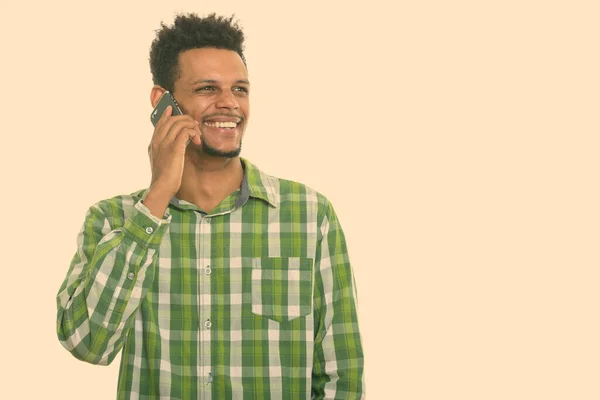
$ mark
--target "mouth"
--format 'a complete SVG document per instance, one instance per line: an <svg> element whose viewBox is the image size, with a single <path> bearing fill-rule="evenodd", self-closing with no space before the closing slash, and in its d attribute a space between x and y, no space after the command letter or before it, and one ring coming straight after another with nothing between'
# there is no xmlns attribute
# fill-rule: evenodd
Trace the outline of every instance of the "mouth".
<svg viewBox="0 0 600 400"><path fill-rule="evenodd" d="M240 130L243 119L239 117L231 116L213 116L215 117L205 119L202 124L203 132L215 138L212 140L233 140L241 134Z"/></svg>
<svg viewBox="0 0 600 400"><path fill-rule="evenodd" d="M230 115L216 115L206 118L203 122L203 126L210 128L214 128L222 130L233 130L237 128L242 122L242 118L236 116Z"/></svg>
<svg viewBox="0 0 600 400"><path fill-rule="evenodd" d="M224 122L218 121L206 121L202 124L207 127L223 129L234 129L238 126L239 122L229 121L222 121Z"/></svg>
<svg viewBox="0 0 600 400"><path fill-rule="evenodd" d="M232 139L238 136L238 123L232 122L204 122L203 125L203 132L221 139L230 138Z"/></svg>

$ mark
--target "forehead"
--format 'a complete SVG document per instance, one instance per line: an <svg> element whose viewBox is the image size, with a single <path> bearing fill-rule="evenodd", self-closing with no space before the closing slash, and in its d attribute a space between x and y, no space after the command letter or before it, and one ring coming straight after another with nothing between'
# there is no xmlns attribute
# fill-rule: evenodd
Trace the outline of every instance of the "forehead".
<svg viewBox="0 0 600 400"><path fill-rule="evenodd" d="M240 80L248 80L247 70L241 58L235 51L229 50L209 48L187 50L179 54L179 67L180 73L179 80L185 83L189 83L201 79L208 79L225 82L229 81L234 82Z"/></svg>

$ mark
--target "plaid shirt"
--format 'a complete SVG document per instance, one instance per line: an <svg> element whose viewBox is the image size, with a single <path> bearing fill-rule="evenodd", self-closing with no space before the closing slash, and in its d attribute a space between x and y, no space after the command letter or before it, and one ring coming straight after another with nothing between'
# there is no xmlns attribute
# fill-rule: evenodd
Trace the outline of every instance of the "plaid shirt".
<svg viewBox="0 0 600 400"><path fill-rule="evenodd" d="M240 159L245 169L241 189L226 198L208 215L191 203L173 197L162 219L152 215L142 202L147 189L100 201L89 208L77 240L77 250L57 297L57 332L61 344L78 359L94 364L107 365L122 351L118 388L118 399L364 399L363 353L356 312L356 289L342 229L330 202L321 194L299 183L266 175L245 159Z"/></svg>

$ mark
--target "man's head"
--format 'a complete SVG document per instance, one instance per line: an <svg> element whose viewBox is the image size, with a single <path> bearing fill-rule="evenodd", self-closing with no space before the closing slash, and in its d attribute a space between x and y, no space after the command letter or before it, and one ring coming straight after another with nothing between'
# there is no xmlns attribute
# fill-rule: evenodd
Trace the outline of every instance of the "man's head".
<svg viewBox="0 0 600 400"><path fill-rule="evenodd" d="M200 125L202 133L202 150L205 154L220 157L234 157L239 155L243 135L249 115L249 84L245 58L243 54L244 34L232 18L217 17L214 13L202 19L195 14L177 15L171 28L161 23L161 28L152 44L150 54L150 64L154 85L151 94L151 100L153 107L166 89L173 94L185 114L191 115ZM196 146L191 142L189 147Z"/></svg>

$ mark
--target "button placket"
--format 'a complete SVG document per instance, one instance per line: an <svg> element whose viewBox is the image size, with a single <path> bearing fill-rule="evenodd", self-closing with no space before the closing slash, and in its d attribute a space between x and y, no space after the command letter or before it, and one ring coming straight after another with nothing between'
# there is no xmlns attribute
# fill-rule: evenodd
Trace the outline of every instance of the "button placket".
<svg viewBox="0 0 600 400"><path fill-rule="evenodd" d="M199 318L198 329L200 330L199 363L201 374L204 378L205 385L209 385L213 380L210 370L211 350L212 325L211 318L211 276L212 272L211 263L211 218L205 215L198 220L198 256L199 262L198 267L198 292L200 299L198 304L199 312Z"/></svg>
<svg viewBox="0 0 600 400"><path fill-rule="evenodd" d="M209 318L205 320L204 325L205 329L210 329L212 325L210 318ZM209 276L210 275L212 271L209 265L207 265L205 269L205 275Z"/></svg>

